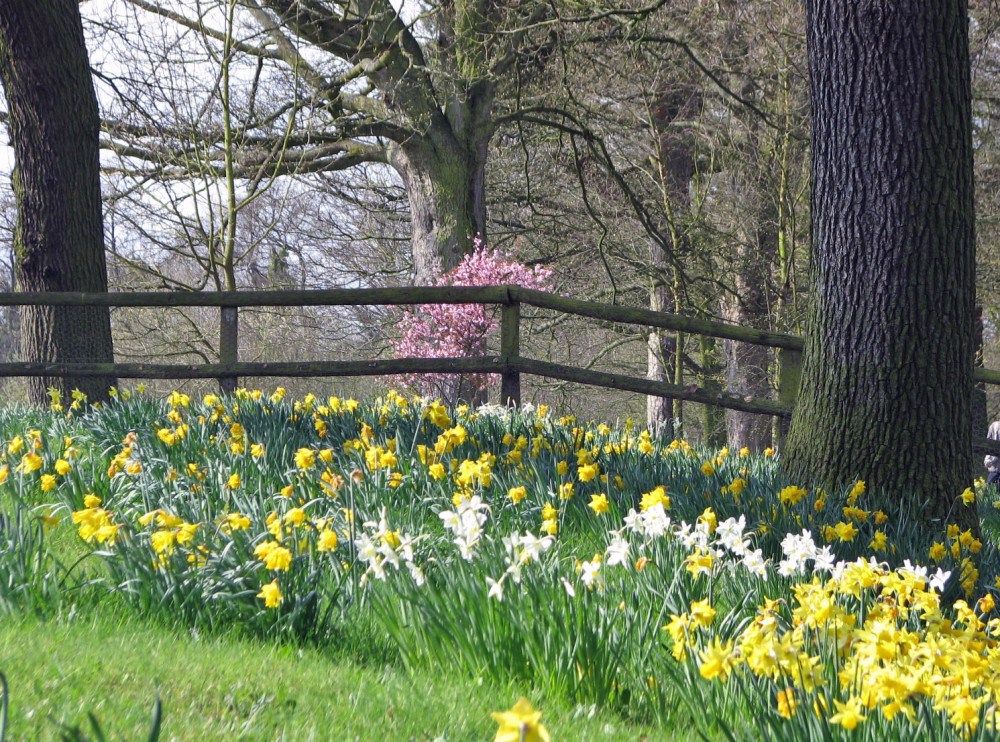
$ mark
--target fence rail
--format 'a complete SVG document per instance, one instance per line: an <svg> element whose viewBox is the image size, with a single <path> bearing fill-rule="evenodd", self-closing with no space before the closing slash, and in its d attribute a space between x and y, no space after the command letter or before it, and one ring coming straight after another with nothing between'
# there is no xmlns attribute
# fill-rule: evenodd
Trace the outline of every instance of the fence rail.
<svg viewBox="0 0 1000 742"><path fill-rule="evenodd" d="M694 402L786 419L792 417L803 339L798 336L643 309L592 302L515 286L483 287L419 287L219 292L189 292L165 291L92 293L76 292L0 292L0 306L220 307L220 363L196 364L116 363L0 363L0 377L53 376L107 376L170 379L217 378L223 391L233 392L240 377L333 377L387 375L410 373L500 373L502 401L520 404L520 374L525 374ZM406 306L421 304L492 304L501 306L501 354L481 357L376 359L363 361L245 362L238 361L239 311L241 307L385 305ZM707 390L696 385L684 386L644 378L577 368L520 356L520 308L522 304L612 323L637 325L750 343L778 349L783 372L777 401ZM1000 385L1000 371L978 368L973 372L976 382ZM1000 443L982 439L974 444L975 451L1000 454Z"/></svg>

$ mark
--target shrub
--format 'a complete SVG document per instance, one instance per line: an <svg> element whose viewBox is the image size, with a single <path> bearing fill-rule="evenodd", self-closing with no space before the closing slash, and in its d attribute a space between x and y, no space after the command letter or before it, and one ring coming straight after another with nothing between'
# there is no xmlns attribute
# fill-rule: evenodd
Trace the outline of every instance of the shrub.
<svg viewBox="0 0 1000 742"><path fill-rule="evenodd" d="M400 325L403 335L392 344L396 357L443 358L482 356L486 353L487 338L498 326L497 308L481 304L422 304L412 311L404 311ZM437 280L437 286L484 286L515 285L545 291L551 290L552 271L540 266L531 268L501 254L499 250L490 250L477 236L473 252L465 256L460 264ZM425 395L439 397L453 404L463 397L472 400L497 383L498 374L472 374L438 373L403 376L403 383Z"/></svg>

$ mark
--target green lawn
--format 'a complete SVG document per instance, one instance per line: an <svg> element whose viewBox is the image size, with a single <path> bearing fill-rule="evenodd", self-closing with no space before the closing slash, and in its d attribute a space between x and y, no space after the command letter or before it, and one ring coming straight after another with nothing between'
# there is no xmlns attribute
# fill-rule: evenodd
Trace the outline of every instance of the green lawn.
<svg viewBox="0 0 1000 742"><path fill-rule="evenodd" d="M364 666L314 650L216 637L200 639L187 633L134 622L117 623L110 609L66 620L5 619L0 629L0 667L8 678L11 695L8 739L59 739L60 724L78 727L91 737L87 713L93 711L109 740L145 739L157 691L163 703L162 740L286 739L291 740L490 740L497 729L488 712L509 708L520 694L527 695L544 713L543 720L555 740L676 740L674 733L632 725L608 713L558 702L548 703L529 690L492 687L444 672L411 676L397 666Z"/></svg>

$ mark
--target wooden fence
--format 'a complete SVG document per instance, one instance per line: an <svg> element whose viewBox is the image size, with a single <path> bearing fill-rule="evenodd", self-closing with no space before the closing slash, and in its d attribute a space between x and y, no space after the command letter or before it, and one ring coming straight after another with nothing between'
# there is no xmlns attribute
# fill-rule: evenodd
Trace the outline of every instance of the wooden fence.
<svg viewBox="0 0 1000 742"><path fill-rule="evenodd" d="M0 363L0 376L116 376L127 378L187 379L216 378L223 392L233 392L241 376L270 377L329 377L387 375L408 373L497 373L501 375L501 399L510 404L520 404L520 375L524 374L693 402L787 419L791 416L798 384L803 339L797 336L642 309L585 301L515 286L402 288L212 292L120 292L108 293L0 292L0 306L220 307L220 363L198 364L112 363ZM404 306L418 304L489 304L501 306L500 354L477 357L376 359L359 361L245 362L238 361L239 307L386 305ZM620 324L630 324L756 344L777 349L782 372L776 400L742 396L643 378L578 368L524 357L520 355L520 307L524 305ZM976 368L975 380L982 383L1000 384L1000 371ZM1000 453L1000 443L982 439L975 444L976 451Z"/></svg>

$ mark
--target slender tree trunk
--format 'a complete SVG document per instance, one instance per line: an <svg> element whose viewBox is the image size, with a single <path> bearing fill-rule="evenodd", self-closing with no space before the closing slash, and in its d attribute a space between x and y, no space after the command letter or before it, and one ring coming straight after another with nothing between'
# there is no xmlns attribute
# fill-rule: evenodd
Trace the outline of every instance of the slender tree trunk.
<svg viewBox="0 0 1000 742"><path fill-rule="evenodd" d="M16 165L14 186L18 209L15 243L16 283L20 291L108 291L104 248L98 154L99 114L76 0L4 0L0 5L0 72L7 100ZM113 358L109 308L25 307L21 315L22 355L27 362L111 362ZM65 393L77 387L92 401L104 400L115 379L109 377L53 378L45 377L29 379L29 399L35 404L46 403L46 389L53 385Z"/></svg>
<svg viewBox="0 0 1000 742"><path fill-rule="evenodd" d="M716 357L717 353L718 341L707 336L700 336L699 340L702 371L702 379L701 384L707 391L720 393L724 390L717 377L720 372L719 364ZM724 409L713 405L702 405L702 425L705 444L710 448L720 448L727 444Z"/></svg>
<svg viewBox="0 0 1000 742"><path fill-rule="evenodd" d="M650 108L652 131L657 141L658 172L662 199L674 257L689 251L690 241L687 233L690 217L690 189L694 171L693 139L687 124L695 115L700 104L700 95L696 82L683 81L674 83L660 91ZM648 306L652 311L673 312L676 308L676 297L671 285L673 272L670 257L661 245L654 242L650 248L650 263L651 283ZM678 365L676 353L684 351L678 348L676 338L663 331L653 330L649 336L647 346L647 379L674 382ZM647 429L658 435L674 418L674 401L663 397L647 396Z"/></svg>
<svg viewBox="0 0 1000 742"><path fill-rule="evenodd" d="M936 534L946 518L979 529L975 509L955 502L969 481L973 387L975 274L971 101L966 0L874 2L866 1L806 0L813 125L813 219L814 271L811 312L800 392L791 426L785 459L788 468L832 485L858 478L897 494L903 507L917 511Z"/></svg>
<svg viewBox="0 0 1000 742"><path fill-rule="evenodd" d="M673 381L676 344L675 338L666 332L653 329L650 333L647 342L647 378L659 381ZM665 428L669 429L672 417L672 399L655 396L647 396L647 429L656 436ZM658 276L653 278L649 301L649 308L654 311L665 312L673 312L674 306L673 295L668 282ZM666 270L667 261L660 246L653 244L651 248L651 268Z"/></svg>
<svg viewBox="0 0 1000 742"><path fill-rule="evenodd" d="M771 309L769 285L777 246L776 212L760 178L752 176L740 182L735 190L750 207L743 213L745 226L738 227L736 248L732 264L735 295L726 295L723 301L723 314L726 320L735 324L762 329L770 329ZM767 347L725 339L723 346L726 363L727 388L730 393L765 398L773 396L769 372L772 352ZM772 421L769 417L727 409L725 415L729 446L735 449L746 447L759 451L772 444Z"/></svg>

